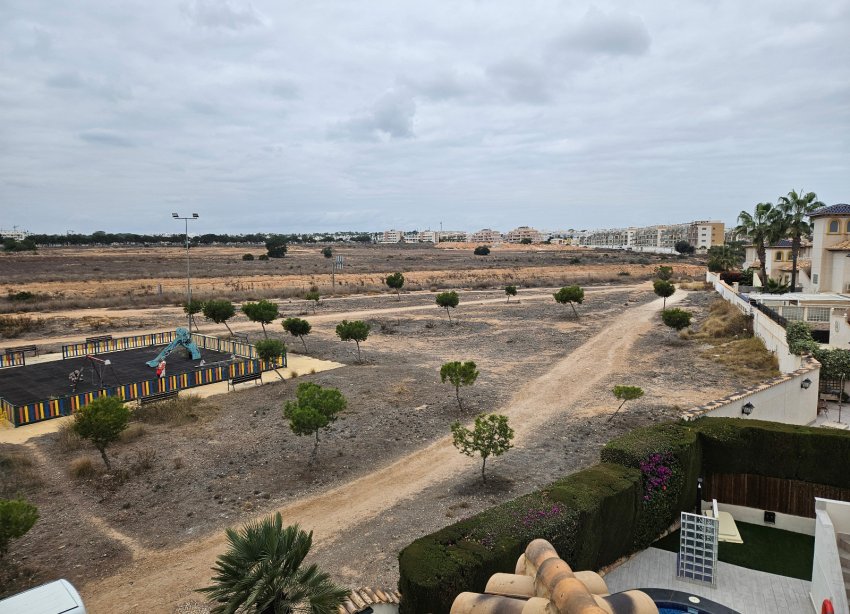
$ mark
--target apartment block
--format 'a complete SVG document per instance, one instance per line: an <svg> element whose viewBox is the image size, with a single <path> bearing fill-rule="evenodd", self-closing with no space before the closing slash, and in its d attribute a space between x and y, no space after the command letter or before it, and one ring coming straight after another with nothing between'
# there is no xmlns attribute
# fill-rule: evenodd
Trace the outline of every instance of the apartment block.
<svg viewBox="0 0 850 614"><path fill-rule="evenodd" d="M546 237L539 230L526 226L521 226L506 233L505 240L509 243L521 243L523 239L530 239L532 243L539 243L545 241Z"/></svg>
<svg viewBox="0 0 850 614"><path fill-rule="evenodd" d="M690 223L639 227L604 229L580 233L577 238L577 243L582 246L617 249L631 249L637 251L649 251L665 253L672 253L677 242L685 240L698 249L706 250L711 246L725 244L725 227L722 222L712 221L696 221Z"/></svg>
<svg viewBox="0 0 850 614"><path fill-rule="evenodd" d="M398 230L385 230L379 238L379 243L398 243L402 242L405 236L404 231Z"/></svg>
<svg viewBox="0 0 850 614"><path fill-rule="evenodd" d="M502 234L498 231L490 229L483 229L469 235L469 242L479 243L494 244L501 243L503 240Z"/></svg>

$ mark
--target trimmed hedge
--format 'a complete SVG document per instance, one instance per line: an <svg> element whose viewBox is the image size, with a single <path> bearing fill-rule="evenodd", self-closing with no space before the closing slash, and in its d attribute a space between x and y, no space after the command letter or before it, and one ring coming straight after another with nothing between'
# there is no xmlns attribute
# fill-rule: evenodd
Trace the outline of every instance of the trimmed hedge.
<svg viewBox="0 0 850 614"><path fill-rule="evenodd" d="M602 463L571 475L543 489L505 503L414 541L399 553L399 589L403 597L400 609L401 614L448 612L455 597L462 591L482 591L493 573L510 572L529 541L539 536L551 542L561 557L577 570L596 570L627 554L647 547L685 511L691 511L695 505L697 478L704 473L747 473L850 488L850 473L845 468L845 460L850 457L850 432L731 418L704 418L692 423L666 423L633 431L608 443L601 452ZM646 467L654 462L669 469L662 486L652 489Z"/></svg>

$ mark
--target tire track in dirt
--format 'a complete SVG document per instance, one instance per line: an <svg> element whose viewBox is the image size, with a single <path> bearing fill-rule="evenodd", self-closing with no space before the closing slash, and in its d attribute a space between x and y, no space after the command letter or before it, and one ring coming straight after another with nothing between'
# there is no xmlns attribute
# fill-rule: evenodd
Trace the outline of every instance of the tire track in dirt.
<svg viewBox="0 0 850 614"><path fill-rule="evenodd" d="M382 468L326 492L293 502L278 509L289 523L299 523L306 529L314 531L314 543L323 547L345 537L345 530L355 530L358 525L435 484L461 474L469 462L453 448L449 437L445 437ZM516 434L515 445L521 447L534 429L570 411L571 405L590 392L604 378L624 365L632 345L651 325L662 305L660 298L650 303L627 308L603 330L558 362L547 372L524 385L500 412L509 416ZM223 534L217 534L174 549L142 555L131 565L112 577L90 583L83 587L82 594L89 610L93 614L121 611L171 612L175 605L191 598L193 590L207 583L216 557L226 549L226 540ZM681 292L667 301L672 305L683 299L688 293Z"/></svg>

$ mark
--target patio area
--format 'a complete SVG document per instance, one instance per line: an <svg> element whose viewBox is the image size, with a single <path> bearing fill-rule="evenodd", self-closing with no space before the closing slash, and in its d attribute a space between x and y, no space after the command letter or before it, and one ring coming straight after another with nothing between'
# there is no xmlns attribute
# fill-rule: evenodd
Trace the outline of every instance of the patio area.
<svg viewBox="0 0 850 614"><path fill-rule="evenodd" d="M612 593L637 588L662 588L678 590L709 599L733 609L743 614L774 614L780 612L804 614L814 611L809 596L811 582L752 570L718 561L718 574L716 587L681 581L676 578L676 554L655 548L647 548L605 575L605 580Z"/></svg>
<svg viewBox="0 0 850 614"><path fill-rule="evenodd" d="M835 401L826 401L826 410L820 409L812 426L816 426L846 430L850 429L850 402L842 402L839 421L839 404Z"/></svg>

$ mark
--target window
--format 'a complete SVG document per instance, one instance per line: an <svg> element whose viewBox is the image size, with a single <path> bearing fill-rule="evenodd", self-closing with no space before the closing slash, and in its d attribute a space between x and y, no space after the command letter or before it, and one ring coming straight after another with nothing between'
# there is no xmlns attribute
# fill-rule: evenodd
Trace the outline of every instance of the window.
<svg viewBox="0 0 850 614"><path fill-rule="evenodd" d="M779 251L775 253L775 260L778 261L782 261L783 259L783 252Z"/></svg>
<svg viewBox="0 0 850 614"><path fill-rule="evenodd" d="M850 233L850 221L849 219L846 223L846 228L845 232Z"/></svg>
<svg viewBox="0 0 850 614"><path fill-rule="evenodd" d="M814 284L818 284L818 277L819 277L817 273L814 273L812 277L812 280Z"/></svg>
<svg viewBox="0 0 850 614"><path fill-rule="evenodd" d="M830 233L838 233L839 231L839 222L836 220L832 220L829 222L828 231Z"/></svg>

